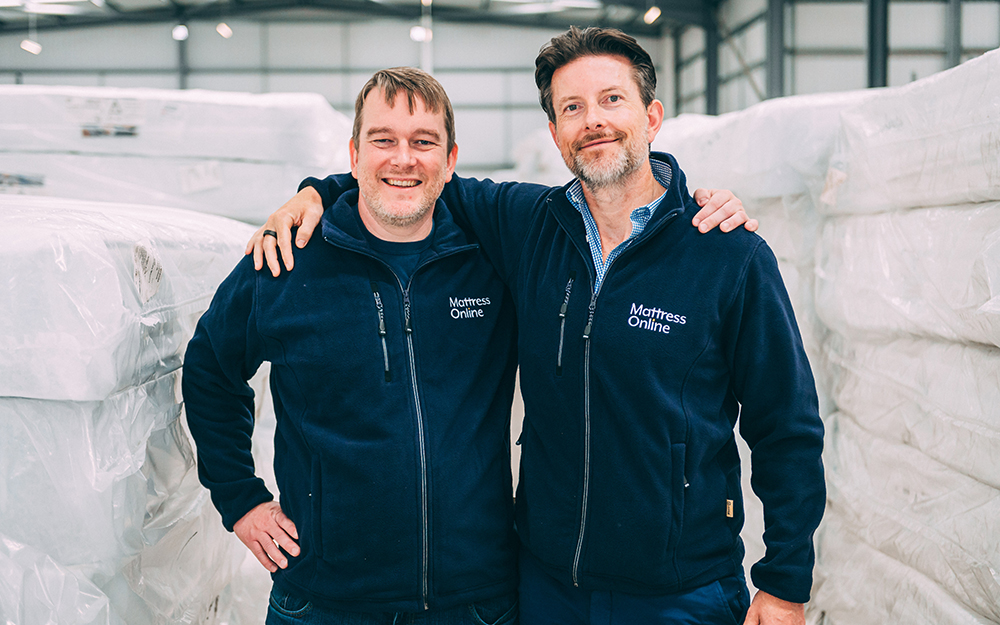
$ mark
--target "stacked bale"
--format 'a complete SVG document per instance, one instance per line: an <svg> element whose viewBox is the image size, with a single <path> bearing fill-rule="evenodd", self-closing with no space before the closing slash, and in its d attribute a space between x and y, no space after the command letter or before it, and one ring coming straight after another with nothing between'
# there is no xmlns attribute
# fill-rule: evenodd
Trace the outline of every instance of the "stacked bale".
<svg viewBox="0 0 1000 625"><path fill-rule="evenodd" d="M179 376L185 345L219 284L239 259L252 227L222 218L170 209L18 196L0 197L8 238L0 254L0 272L7 287L0 301L0 620L13 625L212 623L230 620L233 591L229 586L246 552L226 530L197 478L193 449L182 424Z"/></svg>
<svg viewBox="0 0 1000 625"><path fill-rule="evenodd" d="M258 224L280 206L303 178L349 169L348 142L351 132L351 120L335 111L320 94L250 94L208 91L0 85L0 193L69 197L91 200L153 204L216 214Z"/></svg>
<svg viewBox="0 0 1000 625"><path fill-rule="evenodd" d="M826 520L818 538L819 564L813 614L828 623L858 625L894 622L946 624L1000 622L1000 394L1000 100L1000 52L993 52L953 69L904 87L882 90L868 101L846 111L820 206L827 219L818 252L816 304L822 321L833 331L826 341L836 413L831 417L827 447L829 499Z"/></svg>

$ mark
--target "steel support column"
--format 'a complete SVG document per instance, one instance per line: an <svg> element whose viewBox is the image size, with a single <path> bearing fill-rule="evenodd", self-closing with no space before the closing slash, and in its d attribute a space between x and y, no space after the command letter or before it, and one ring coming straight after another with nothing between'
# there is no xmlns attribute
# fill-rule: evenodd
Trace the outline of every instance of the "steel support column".
<svg viewBox="0 0 1000 625"><path fill-rule="evenodd" d="M673 70L674 94L674 114L679 115L682 111L682 83L681 79L682 65L682 49L681 38L684 31L684 27L679 27L674 29L672 33L674 50L674 66Z"/></svg>
<svg viewBox="0 0 1000 625"><path fill-rule="evenodd" d="M705 14L705 69L706 73L705 88L706 114L717 115L719 111L718 97L719 85L719 53L720 35L714 7L706 5Z"/></svg>
<svg viewBox="0 0 1000 625"><path fill-rule="evenodd" d="M785 0L768 0L767 15L767 54L766 58L767 70L766 97L771 98L784 96L784 80L785 46L784 38L785 24Z"/></svg>
<svg viewBox="0 0 1000 625"><path fill-rule="evenodd" d="M888 0L868 0L868 87L886 87L888 83Z"/></svg>
<svg viewBox="0 0 1000 625"><path fill-rule="evenodd" d="M946 67L954 67L961 63L961 57L962 45L961 38L962 4L961 0L948 0L947 8L945 41L946 53Z"/></svg>
<svg viewBox="0 0 1000 625"><path fill-rule="evenodd" d="M178 43L178 67L179 89L188 89L188 79L190 72L190 67L188 61L187 39L176 42Z"/></svg>

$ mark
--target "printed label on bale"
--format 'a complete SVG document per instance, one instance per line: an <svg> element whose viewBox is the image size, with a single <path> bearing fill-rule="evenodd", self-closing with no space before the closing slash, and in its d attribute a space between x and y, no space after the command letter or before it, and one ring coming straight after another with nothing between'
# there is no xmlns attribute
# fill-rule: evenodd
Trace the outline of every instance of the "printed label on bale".
<svg viewBox="0 0 1000 625"><path fill-rule="evenodd" d="M121 98L66 97L67 114L78 123L83 137L110 137L137 136L141 125L145 119L145 102L141 100Z"/></svg>
<svg viewBox="0 0 1000 625"><path fill-rule="evenodd" d="M141 244L136 244L133 249L134 263L134 282L137 288L141 303L145 304L157 293L162 279L163 271L162 265L149 248Z"/></svg>

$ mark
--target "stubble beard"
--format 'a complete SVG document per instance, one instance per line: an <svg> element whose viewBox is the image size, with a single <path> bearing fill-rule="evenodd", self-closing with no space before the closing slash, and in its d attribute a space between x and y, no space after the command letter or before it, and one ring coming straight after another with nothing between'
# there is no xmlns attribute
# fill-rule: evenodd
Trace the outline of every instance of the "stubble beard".
<svg viewBox="0 0 1000 625"><path fill-rule="evenodd" d="M365 199L365 204L374 217L382 224L398 228L408 228L422 221L435 206L437 198L443 189L444 183L443 177L438 177L422 182L426 190L416 202L416 206L411 210L404 213L396 212L389 209L378 191L381 178L377 179L374 183L359 185L362 194Z"/></svg>
<svg viewBox="0 0 1000 625"><path fill-rule="evenodd" d="M623 186L626 180L641 167L642 163L649 157L649 145L639 140L631 139L624 133L619 131L609 135L589 135L572 144L570 158L566 159L569 170L591 190L603 189ZM603 137L613 137L621 142L620 148L613 155L586 160L581 153L583 145Z"/></svg>

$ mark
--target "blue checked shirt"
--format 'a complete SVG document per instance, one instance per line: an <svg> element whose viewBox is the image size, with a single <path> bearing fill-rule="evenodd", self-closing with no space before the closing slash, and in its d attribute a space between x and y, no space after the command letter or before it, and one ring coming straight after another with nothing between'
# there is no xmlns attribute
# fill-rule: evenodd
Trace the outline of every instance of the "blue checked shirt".
<svg viewBox="0 0 1000 625"><path fill-rule="evenodd" d="M581 182L578 178L566 192L570 203L582 214L587 234L587 238L594 262L596 273L594 288L595 293L599 291L608 267L614 260L634 239L640 235L666 194L664 193L647 205L633 210L630 216L632 231L628 238L610 252L605 262L598 227L586 202ZM653 174L658 183L668 189L672 178L672 169L668 163L653 159L649 159Z"/></svg>

